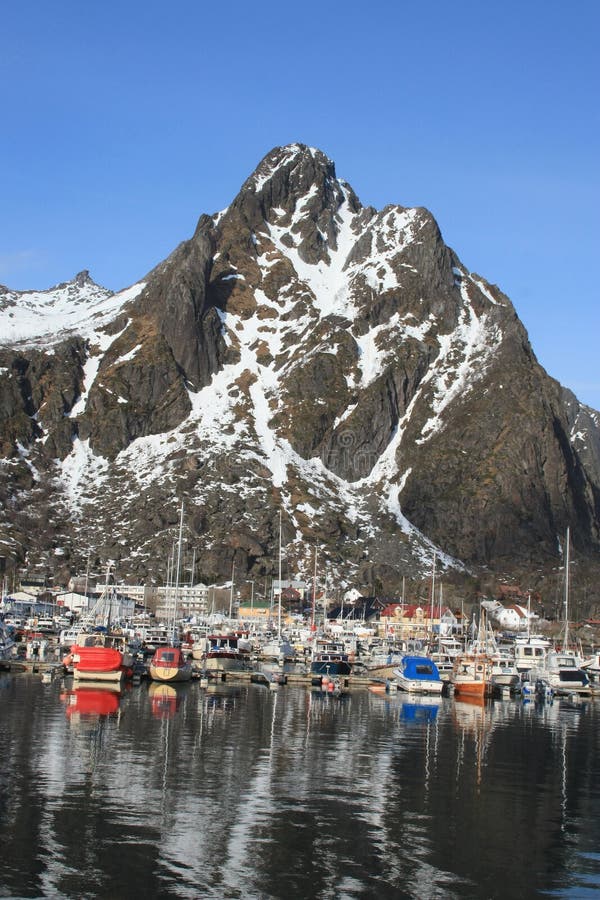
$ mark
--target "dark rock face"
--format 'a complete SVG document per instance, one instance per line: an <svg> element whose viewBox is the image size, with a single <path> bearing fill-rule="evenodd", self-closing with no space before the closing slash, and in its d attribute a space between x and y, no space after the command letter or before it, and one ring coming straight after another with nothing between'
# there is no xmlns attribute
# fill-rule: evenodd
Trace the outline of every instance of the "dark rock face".
<svg viewBox="0 0 600 900"><path fill-rule="evenodd" d="M138 285L116 296L92 283L88 271L40 296L0 290L0 315L15 326L22 308L41 321L44 310L62 311L58 333L19 334L0 348L0 495L7 499L0 514L0 546L17 558L59 547L71 566L92 545L99 559L120 559L129 576L162 579L178 516L178 496L187 497L187 542L198 549L197 577L228 578L233 567L243 578L264 579L277 572L278 515L281 508L286 575L309 574L317 545L333 579L368 590L394 591L403 577L423 576L435 548L447 571L506 572L556 567L565 530L569 525L576 551L593 566L600 547L600 415L583 406L540 368L509 298L463 265L444 243L435 219L425 208L365 208L322 152L298 144L271 150L225 212L200 218L196 231ZM48 525L30 528L19 509L24 505Z"/></svg>

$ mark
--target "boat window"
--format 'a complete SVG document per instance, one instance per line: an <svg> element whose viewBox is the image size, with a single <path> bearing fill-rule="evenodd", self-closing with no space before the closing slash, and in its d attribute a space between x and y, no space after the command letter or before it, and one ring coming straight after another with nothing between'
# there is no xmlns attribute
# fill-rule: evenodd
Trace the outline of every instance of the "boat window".
<svg viewBox="0 0 600 900"><path fill-rule="evenodd" d="M431 666L425 665L416 665L416 673L420 675L429 675L433 674L433 670Z"/></svg>

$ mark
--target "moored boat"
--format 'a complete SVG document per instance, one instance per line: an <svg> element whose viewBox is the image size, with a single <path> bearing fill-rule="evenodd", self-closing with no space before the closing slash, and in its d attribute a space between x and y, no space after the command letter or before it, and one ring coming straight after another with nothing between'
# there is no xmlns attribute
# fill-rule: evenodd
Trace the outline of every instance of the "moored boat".
<svg viewBox="0 0 600 900"><path fill-rule="evenodd" d="M73 644L70 652L63 660L63 664L67 667L72 666L74 681L87 681L104 682L114 684L119 684L130 669L127 659L121 651L115 648L98 645L84 646Z"/></svg>
<svg viewBox="0 0 600 900"><path fill-rule="evenodd" d="M456 658L454 669L451 679L455 694L463 696L483 698L491 690L492 659L485 654L474 652L466 652Z"/></svg>
<svg viewBox="0 0 600 900"><path fill-rule="evenodd" d="M592 692L589 679L579 657L571 652L562 652L550 650L547 655L544 666L531 669L528 674L530 681L542 680L548 683L556 694L568 695L574 693L587 696Z"/></svg>
<svg viewBox="0 0 600 900"><path fill-rule="evenodd" d="M443 682L436 665L430 658L421 656L407 656L402 657L400 666L393 670L393 675L397 687L401 690L413 693L434 694L441 694L443 689Z"/></svg>
<svg viewBox="0 0 600 900"><path fill-rule="evenodd" d="M173 683L189 681L193 673L192 662L184 656L181 648L173 646L163 646L156 649L149 666L149 672L150 678L154 681Z"/></svg>
<svg viewBox="0 0 600 900"><path fill-rule="evenodd" d="M229 633L227 634L214 634L208 636L208 647L202 657L202 668L208 672L226 672L247 671L252 669L250 645L240 633Z"/></svg>
<svg viewBox="0 0 600 900"><path fill-rule="evenodd" d="M311 675L316 677L329 676L344 676L351 674L352 664L349 658L349 654L345 651L343 645L326 639L317 639L311 662Z"/></svg>
<svg viewBox="0 0 600 900"><path fill-rule="evenodd" d="M513 690L520 686L520 676L514 660L507 656L497 654L492 657L491 682L492 686L501 690L507 688Z"/></svg>

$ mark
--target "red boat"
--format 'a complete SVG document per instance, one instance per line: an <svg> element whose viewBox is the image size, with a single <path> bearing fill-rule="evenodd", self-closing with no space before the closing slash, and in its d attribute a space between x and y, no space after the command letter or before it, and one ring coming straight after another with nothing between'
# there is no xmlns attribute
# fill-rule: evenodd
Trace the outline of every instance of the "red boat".
<svg viewBox="0 0 600 900"><path fill-rule="evenodd" d="M171 682L178 682L189 681L192 676L192 665L190 661L186 659L180 648L171 646L157 648L151 661L149 668L149 673L152 681Z"/></svg>
<svg viewBox="0 0 600 900"><path fill-rule="evenodd" d="M129 668L122 652L114 648L94 645L88 646L72 645L70 652L63 660L63 664L67 666L72 664L74 679L78 680L99 681L119 684Z"/></svg>

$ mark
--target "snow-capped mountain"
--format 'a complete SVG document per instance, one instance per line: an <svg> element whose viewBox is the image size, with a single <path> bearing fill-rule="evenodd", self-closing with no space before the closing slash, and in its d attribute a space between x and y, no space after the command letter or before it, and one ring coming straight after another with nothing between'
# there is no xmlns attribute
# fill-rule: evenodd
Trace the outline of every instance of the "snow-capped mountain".
<svg viewBox="0 0 600 900"><path fill-rule="evenodd" d="M323 152L297 144L270 151L226 211L201 217L194 236L133 287L114 295L93 283L86 272L47 292L19 293L0 288L0 404L3 508L0 535L6 555L58 548L63 559L83 557L91 547L98 558L114 558L131 574L164 577L180 496L186 497L188 540L196 548L200 577L225 576L233 564L250 579L274 572L279 508L282 512L286 571L309 573L316 545L333 577L367 591L390 590L402 579L429 571L434 551L444 567L459 572L556 562L567 524L582 555L597 553L600 537L600 435L598 414L582 405L539 367L510 300L496 288L468 270L443 241L433 216L425 208L364 208Z"/></svg>

